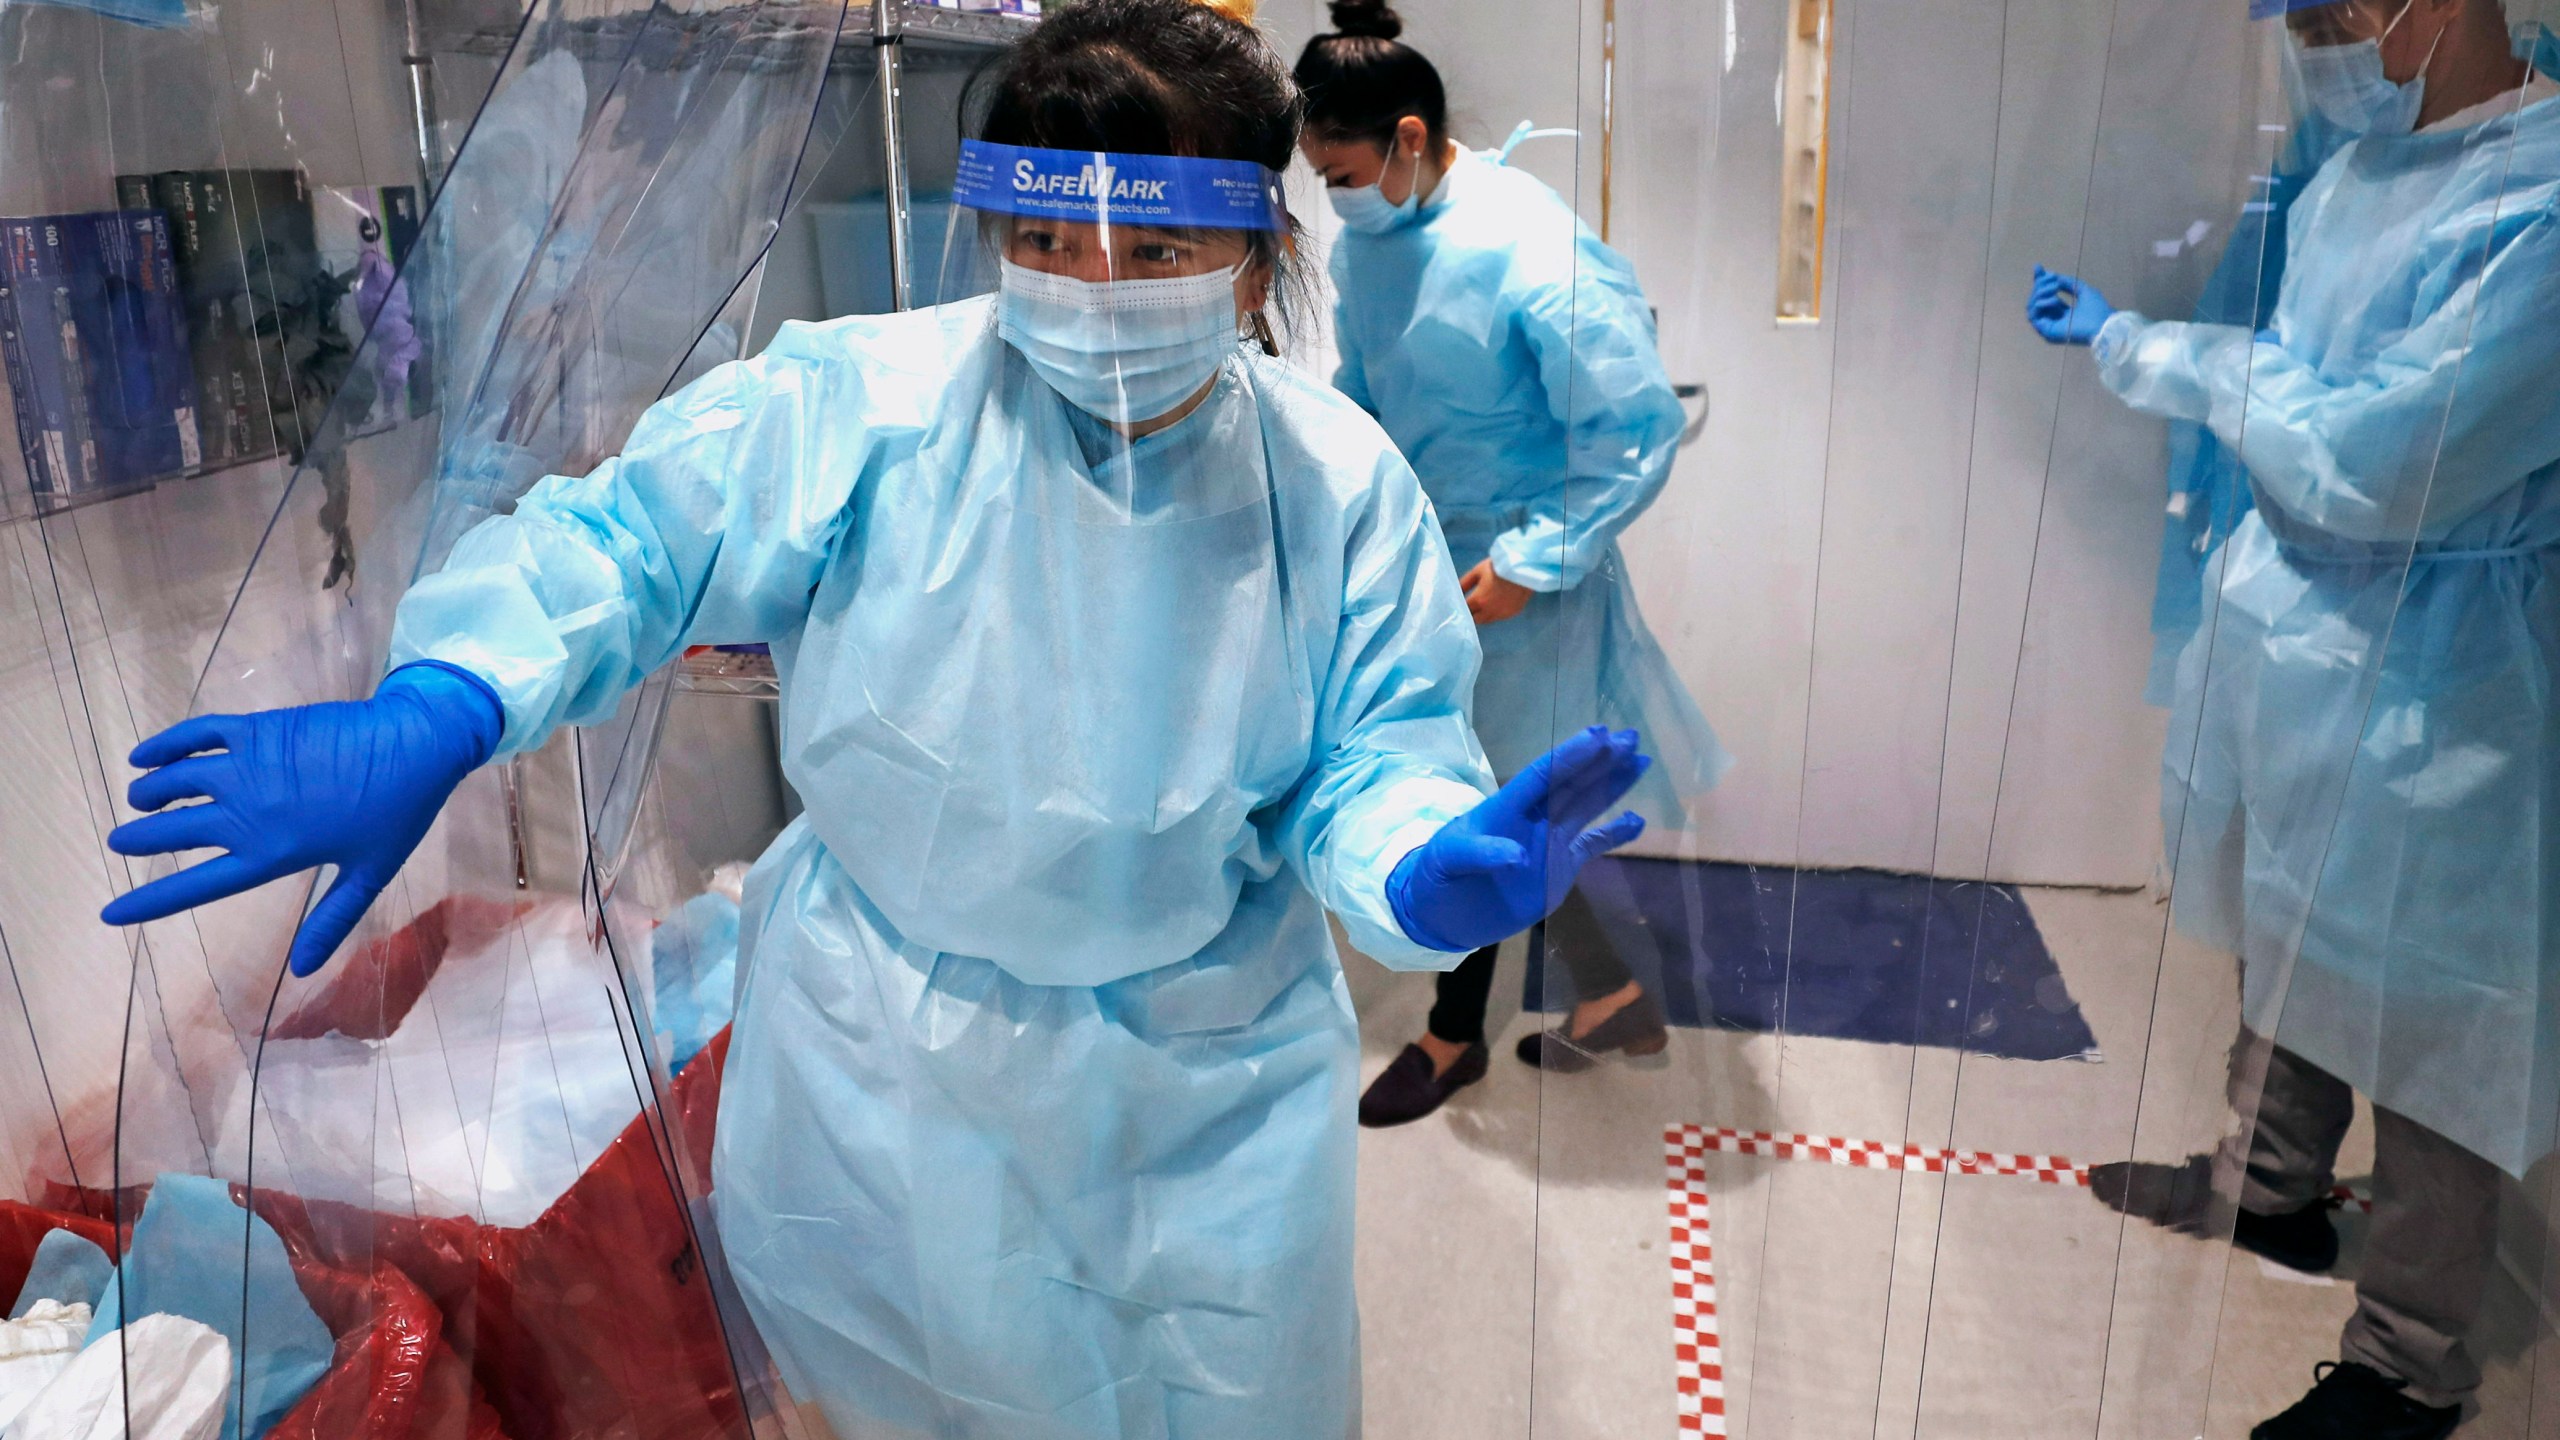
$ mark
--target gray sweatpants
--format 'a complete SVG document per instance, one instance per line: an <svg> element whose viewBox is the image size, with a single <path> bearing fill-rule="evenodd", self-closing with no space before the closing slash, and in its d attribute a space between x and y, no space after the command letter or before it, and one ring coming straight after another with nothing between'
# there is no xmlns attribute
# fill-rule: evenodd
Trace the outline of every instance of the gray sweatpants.
<svg viewBox="0 0 2560 1440"><path fill-rule="evenodd" d="M2466 1338L2479 1309L2493 1262L2500 1173L2495 1166L2412 1120L2375 1106L2374 1204L2354 1311L2342 1334L2341 1358L2407 1381L2409 1398L2435 1407L2463 1402L2481 1383L2481 1370ZM2271 1046L2246 1158L2241 1207L2262 1215L2296 1210L2331 1193L2338 1150L2352 1118L2353 1091L2347 1084L2279 1046ZM2247 1114L2247 1065L2234 1065L2234 1105ZM2244 1036L2242 1055L2256 1047Z"/></svg>

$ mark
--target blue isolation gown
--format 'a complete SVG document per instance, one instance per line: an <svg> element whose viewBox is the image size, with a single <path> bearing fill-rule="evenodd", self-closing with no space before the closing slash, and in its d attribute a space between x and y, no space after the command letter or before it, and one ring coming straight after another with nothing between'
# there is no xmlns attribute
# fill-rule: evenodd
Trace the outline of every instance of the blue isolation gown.
<svg viewBox="0 0 2560 1440"><path fill-rule="evenodd" d="M399 610L392 661L438 657L491 679L508 710L503 754L611 714L620 695L692 643L769 641L781 672L783 769L807 806L754 869L742 911L742 989L713 1166L719 1232L749 1310L793 1390L844 1435L1022 1440L1335 1440L1358 1430L1357 1333L1352 1286L1355 1023L1323 911L1367 954L1414 969L1455 963L1403 936L1382 893L1393 864L1491 785L1465 711L1478 648L1444 545L1410 470L1369 417L1279 362L1239 349L1197 412L1132 446L1066 405L998 337L990 300L784 329L763 357L717 370L645 415L624 453L583 479L552 478L468 535Z"/></svg>
<svg viewBox="0 0 2560 1440"><path fill-rule="evenodd" d="M2373 1098L2518 1174L2553 1145L2560 1104L2560 725L2560 594L2552 567L2560 535L2560 121L2559 92L2543 82L2418 135L2357 140L2320 168L2289 215L2285 279L2266 341L2246 328L2111 318L2095 345L2101 380L2137 409L2205 424L2245 462L2257 506L2222 547L2206 622L2182 656L2168 767L2180 924L2243 954L2248 1022Z"/></svg>
<svg viewBox="0 0 2560 1440"><path fill-rule="evenodd" d="M1481 627L1484 663L1475 698L1476 725L1497 774L1507 779L1571 731L1594 723L1639 730L1656 763L1628 802L1655 822L1672 825L1733 763L1643 621L1616 538L1659 494L1669 478L1685 416L1659 360L1652 317L1631 270L1539 179L1464 149L1412 220L1382 235L1345 231L1333 256L1340 389L1381 421L1423 480L1461 572L1490 556L1495 573L1536 593L1519 617Z"/></svg>

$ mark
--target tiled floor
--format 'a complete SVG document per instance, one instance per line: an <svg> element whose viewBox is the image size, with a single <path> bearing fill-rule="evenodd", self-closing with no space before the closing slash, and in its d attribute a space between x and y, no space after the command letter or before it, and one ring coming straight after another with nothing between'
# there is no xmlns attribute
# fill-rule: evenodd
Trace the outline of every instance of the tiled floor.
<svg viewBox="0 0 2560 1440"><path fill-rule="evenodd" d="M2148 895L2029 891L2037 919L2103 1049L2100 1063L1977 1060L1942 1050L1677 1030L1665 1064L1546 1081L1509 1055L1537 1019L1517 1014L1517 955L1497 983L1493 1075L1424 1123L1362 1136L1360 1195L1367 1435L1395 1440L1667 1440L1676 1435L1663 1129L1679 1122L2101 1160L2178 1157L2212 1143L2224 1123L2220 1080L2237 1002L2229 962L2164 940L2163 912ZM1926 1436L1933 1440L2237 1437L2305 1389L2353 1303L2350 1286L2281 1272L2223 1247L2123 1222L2080 1189L2013 1178L1904 1173L1730 1154L1707 1156L1733 1435L1758 1440ZM2560 1405L2529 1403L2537 1331L2529 1303L2510 1285L2483 1326L2492 1379L2464 1440L2560 1434ZM1432 985L1353 959L1352 988L1363 1018L1365 1071L1374 1075L1421 1026ZM2361 1177L2369 1156L2360 1119L2341 1172ZM2353 1274L2361 1225L2349 1220L2343 1273Z"/></svg>

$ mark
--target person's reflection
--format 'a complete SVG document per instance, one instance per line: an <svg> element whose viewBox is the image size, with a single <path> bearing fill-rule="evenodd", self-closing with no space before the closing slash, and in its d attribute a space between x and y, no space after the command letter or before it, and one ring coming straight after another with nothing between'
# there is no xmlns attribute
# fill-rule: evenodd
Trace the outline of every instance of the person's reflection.
<svg viewBox="0 0 2560 1440"><path fill-rule="evenodd" d="M2191 703L2176 690L2177 660L2204 621L2205 577L2220 549L2252 505L2245 473L2235 454L2201 421L2177 420L2169 424L2166 510L2152 608L2153 653L2144 702L2174 710ZM2267 176L2253 182L2250 201L2241 207L2217 264L2198 299L2193 319L2205 323L2245 324L2253 331L2270 324L2284 271L2287 219L2295 202L2323 163L2353 136L2340 131L2302 95L2299 66L2287 66L2290 121Z"/></svg>
<svg viewBox="0 0 2560 1440"><path fill-rule="evenodd" d="M2093 346L2102 382L2142 412L2201 423L2240 455L2258 508L2237 526L2209 583L2203 625L2182 656L2169 797L2179 924L2242 955L2248 1036L2234 1070L2234 1102L2256 1125L2230 1144L2225 1173L2241 1172L2235 1242L2275 1261L2316 1272L2336 1261L2331 1172L2359 1090L2375 1103L2374 1213L2353 1319L2310 1395L2252 1432L2261 1440L2449 1435L2482 1376L2467 1338L2490 1271L2500 1170L2518 1175L2551 1148L2560 1101L2560 871L2551 858L2560 841L2560 574L2560 108L2558 87L2520 56L2498 0L2253 0L2260 19L2284 12L2309 103L2356 137L2318 171L2289 216L2288 264L2270 329L2148 321L2074 278L2037 271L2028 317L2049 341ZM2212 1156L2176 1165L2116 1163L2092 1176L2101 1200L2165 1224L2209 1225Z"/></svg>

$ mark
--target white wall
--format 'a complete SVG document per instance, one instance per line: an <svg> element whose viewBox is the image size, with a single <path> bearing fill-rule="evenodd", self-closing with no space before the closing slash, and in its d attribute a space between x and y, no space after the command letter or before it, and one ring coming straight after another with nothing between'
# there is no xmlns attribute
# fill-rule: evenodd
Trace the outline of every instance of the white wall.
<svg viewBox="0 0 2560 1440"><path fill-rule="evenodd" d="M1620 0L1612 239L1635 263L1661 315L1663 352L1674 379L1710 385L1715 418L1625 546L1649 620L1741 763L1685 838L1652 843L1712 857L2083 884L2138 885L2152 876L2161 716L2140 705L2163 485L2164 435L2096 389L2085 355L2048 349L2022 323L2026 277L2036 260L2086 271L2120 302L2174 316L2191 306L2237 211L2254 133L2252 63L2239 18L2155 1L1837 0L1824 323L1784 330L1774 323L1782 0ZM1599 218L1598 0L1407 0L1408 38L1443 69L1462 140L1492 143L1518 118L1583 124L1583 146L1532 146L1523 162ZM1268 5L1263 19L1291 57L1322 15L1309 0Z"/></svg>

